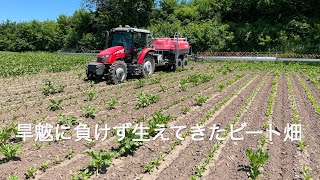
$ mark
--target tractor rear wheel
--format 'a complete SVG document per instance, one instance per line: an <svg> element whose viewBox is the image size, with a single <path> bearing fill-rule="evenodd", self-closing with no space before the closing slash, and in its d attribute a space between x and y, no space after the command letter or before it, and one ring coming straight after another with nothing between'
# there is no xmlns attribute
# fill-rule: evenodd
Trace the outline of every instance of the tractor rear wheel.
<svg viewBox="0 0 320 180"><path fill-rule="evenodd" d="M188 59L186 58L185 57L182 61L182 68L187 68L188 66Z"/></svg>
<svg viewBox="0 0 320 180"><path fill-rule="evenodd" d="M127 76L127 66L125 62L121 61L116 61L115 63L111 65L109 69L108 78L111 83L116 84L121 83L125 81Z"/></svg>
<svg viewBox="0 0 320 180"><path fill-rule="evenodd" d="M181 60L180 58L176 60L176 68L183 68L183 63L182 58Z"/></svg>
<svg viewBox="0 0 320 180"><path fill-rule="evenodd" d="M153 56L147 55L142 65L142 75L145 76L152 75L154 73L155 67L155 62L153 58L151 57Z"/></svg>

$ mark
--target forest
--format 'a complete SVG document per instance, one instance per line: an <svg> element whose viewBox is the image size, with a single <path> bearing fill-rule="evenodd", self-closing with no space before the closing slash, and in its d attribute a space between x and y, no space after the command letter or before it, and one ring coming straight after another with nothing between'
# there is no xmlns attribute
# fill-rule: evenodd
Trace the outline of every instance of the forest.
<svg viewBox="0 0 320 180"><path fill-rule="evenodd" d="M179 31L181 35L188 38L194 52L203 51L262 52L293 53L320 53L320 3L316 0L83 0L81 9L77 10L72 16L61 15L55 20L21 22L5 21L0 24L0 51L49 51L54 52L59 50L73 52L84 52L90 50L105 49L105 32L120 25L129 25L133 27L143 28L151 30L154 37L173 36L175 32Z"/></svg>

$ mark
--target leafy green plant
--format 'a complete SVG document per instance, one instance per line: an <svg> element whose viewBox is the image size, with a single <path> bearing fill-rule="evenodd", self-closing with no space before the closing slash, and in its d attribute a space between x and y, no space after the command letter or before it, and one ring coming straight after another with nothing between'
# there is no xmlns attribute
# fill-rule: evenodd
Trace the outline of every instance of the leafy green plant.
<svg viewBox="0 0 320 180"><path fill-rule="evenodd" d="M148 120L149 129L148 130L149 136L153 136L152 137L156 135L155 129L158 128L157 125L166 125L172 118L172 116L170 115L165 115L160 112L156 112L156 113L152 118L149 122Z"/></svg>
<svg viewBox="0 0 320 180"><path fill-rule="evenodd" d="M58 156L54 158L53 163L55 165L57 165L61 163L62 161Z"/></svg>
<svg viewBox="0 0 320 180"><path fill-rule="evenodd" d="M150 81L150 85L155 84L156 84L160 83L161 79L161 77L153 77L155 78L151 78Z"/></svg>
<svg viewBox="0 0 320 180"><path fill-rule="evenodd" d="M86 97L86 101L92 101L96 95L98 93L94 91L90 91L92 92L87 92L86 95L87 99Z"/></svg>
<svg viewBox="0 0 320 180"><path fill-rule="evenodd" d="M149 173L153 171L152 170L156 167L160 165L160 163L163 159L164 158L163 155L159 155L161 156L154 158L156 159L153 159L147 163L144 167L145 173Z"/></svg>
<svg viewBox="0 0 320 180"><path fill-rule="evenodd" d="M311 180L313 177L309 174L311 170L309 167L302 167L302 170L301 175L304 180Z"/></svg>
<svg viewBox="0 0 320 180"><path fill-rule="evenodd" d="M115 98L113 98L106 102L107 105L109 110L115 109L115 106L118 102L119 101Z"/></svg>
<svg viewBox="0 0 320 180"><path fill-rule="evenodd" d="M269 125L267 122L264 122L263 125L263 130L266 131L268 129Z"/></svg>
<svg viewBox="0 0 320 180"><path fill-rule="evenodd" d="M82 110L84 113L84 117L94 119L96 115L96 113L100 112L95 108L92 106L86 106L82 108Z"/></svg>
<svg viewBox="0 0 320 180"><path fill-rule="evenodd" d="M304 142L306 141L299 141L298 144L298 149L302 152L306 149L308 145Z"/></svg>
<svg viewBox="0 0 320 180"><path fill-rule="evenodd" d="M186 115L190 110L190 107L182 107L181 110L182 114Z"/></svg>
<svg viewBox="0 0 320 180"><path fill-rule="evenodd" d="M13 134L14 136L17 135L18 130L17 128L17 124L12 124L9 126L3 126L1 130L0 131L0 144L4 144L8 142L12 137Z"/></svg>
<svg viewBox="0 0 320 180"><path fill-rule="evenodd" d="M44 173L48 168L48 163L47 162L43 162L41 165L40 171L41 169Z"/></svg>
<svg viewBox="0 0 320 180"><path fill-rule="evenodd" d="M51 103L48 108L50 111L54 111L63 109L63 107L61 105L63 101L63 99L58 100L50 99L49 98L50 103Z"/></svg>
<svg viewBox="0 0 320 180"><path fill-rule="evenodd" d="M136 98L138 102L135 106L136 109L138 109L146 107L150 105L151 104L158 102L160 100L160 96L156 94L146 93L142 92L138 94Z"/></svg>
<svg viewBox="0 0 320 180"><path fill-rule="evenodd" d="M165 85L160 84L160 92L164 92L168 90L168 87Z"/></svg>
<svg viewBox="0 0 320 180"><path fill-rule="evenodd" d="M260 173L259 169L264 165L269 158L269 156L267 152L262 152L264 151L260 148L256 151L254 151L250 149L246 149L245 153L246 157L250 160L250 168L249 177L252 179L256 179Z"/></svg>
<svg viewBox="0 0 320 180"><path fill-rule="evenodd" d="M216 87L218 88L218 92L221 92L224 88L225 90L225 85L223 84L217 84Z"/></svg>
<svg viewBox="0 0 320 180"><path fill-rule="evenodd" d="M114 154L112 153L106 153L105 151L101 150L97 153L92 152L94 151L86 151L86 154L90 156L91 157L90 162L90 166L93 166L96 170L96 174L97 176L99 172L103 171L109 166L112 164L112 159L114 156Z"/></svg>
<svg viewBox="0 0 320 180"><path fill-rule="evenodd" d="M77 174L71 176L71 180L88 180L92 174L92 173L87 167L84 171L80 171L76 173Z"/></svg>
<svg viewBox="0 0 320 180"><path fill-rule="evenodd" d="M125 132L125 137L120 141L117 142L120 144L119 149L119 156L125 156L129 154L133 154L136 150L136 149L142 145L142 142L136 141L132 141L135 139L139 139L139 136L134 133L133 134L133 129L126 129Z"/></svg>
<svg viewBox="0 0 320 180"><path fill-rule="evenodd" d="M141 79L140 79L136 82L135 87L135 89L137 89L141 88L145 86L145 80Z"/></svg>
<svg viewBox="0 0 320 180"><path fill-rule="evenodd" d="M4 155L7 161L13 160L16 156L17 155L21 154L23 152L20 149L20 148L22 145L23 144L18 144L9 143L5 144L2 144L0 147L0 153Z"/></svg>
<svg viewBox="0 0 320 180"><path fill-rule="evenodd" d="M57 124L62 125L67 125L69 127L73 127L71 126L76 125L80 123L78 119L74 116L69 116L62 114L61 113L58 117L57 122Z"/></svg>
<svg viewBox="0 0 320 180"><path fill-rule="evenodd" d="M264 147L267 141L267 140L266 136L261 136L260 140L259 141L261 149L262 148Z"/></svg>
<svg viewBox="0 0 320 180"><path fill-rule="evenodd" d="M55 94L60 93L64 91L65 86L61 85L55 86L53 85L52 81L47 79L46 81L45 79L45 86L42 90L42 93L46 96L50 95L51 94Z"/></svg>
<svg viewBox="0 0 320 180"><path fill-rule="evenodd" d="M180 91L187 91L187 84L185 83L180 83L179 85Z"/></svg>
<svg viewBox="0 0 320 180"><path fill-rule="evenodd" d="M66 157L67 159L71 159L72 158L74 154L74 150L70 148L67 150L67 154Z"/></svg>
<svg viewBox="0 0 320 180"><path fill-rule="evenodd" d="M9 178L9 180L19 180L18 176L10 175Z"/></svg>
<svg viewBox="0 0 320 180"><path fill-rule="evenodd" d="M37 150L41 149L45 144L41 143L36 143L32 145L35 146Z"/></svg>
<svg viewBox="0 0 320 180"><path fill-rule="evenodd" d="M36 170L34 167L29 167L31 168L28 168L25 174L26 178L26 179L35 178L35 174Z"/></svg>
<svg viewBox="0 0 320 180"><path fill-rule="evenodd" d="M195 105L200 106L201 106L210 98L207 96L199 96L195 98Z"/></svg>

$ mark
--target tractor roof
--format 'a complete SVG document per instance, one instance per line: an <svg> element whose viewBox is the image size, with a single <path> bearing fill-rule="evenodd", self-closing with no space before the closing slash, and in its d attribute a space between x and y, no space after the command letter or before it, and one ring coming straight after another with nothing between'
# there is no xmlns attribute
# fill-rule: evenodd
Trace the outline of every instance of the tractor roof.
<svg viewBox="0 0 320 180"><path fill-rule="evenodd" d="M115 32L136 32L150 34L151 32L149 30L134 28L127 26L123 27L120 27L114 28L110 31Z"/></svg>

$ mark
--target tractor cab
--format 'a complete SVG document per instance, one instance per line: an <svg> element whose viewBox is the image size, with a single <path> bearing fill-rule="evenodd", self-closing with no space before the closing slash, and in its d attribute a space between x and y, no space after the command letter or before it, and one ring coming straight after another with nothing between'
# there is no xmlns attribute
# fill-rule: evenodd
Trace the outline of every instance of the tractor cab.
<svg viewBox="0 0 320 180"><path fill-rule="evenodd" d="M127 63L137 63L138 55L144 49L150 45L151 39L151 35L150 31L142 29L133 28L128 26L122 27L121 26L117 28L113 28L110 32L110 37L107 43L107 48L110 47L123 46L125 55L124 60Z"/></svg>

